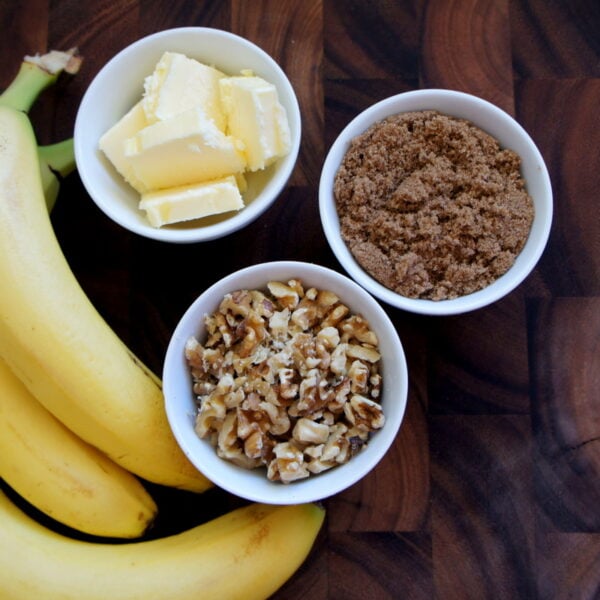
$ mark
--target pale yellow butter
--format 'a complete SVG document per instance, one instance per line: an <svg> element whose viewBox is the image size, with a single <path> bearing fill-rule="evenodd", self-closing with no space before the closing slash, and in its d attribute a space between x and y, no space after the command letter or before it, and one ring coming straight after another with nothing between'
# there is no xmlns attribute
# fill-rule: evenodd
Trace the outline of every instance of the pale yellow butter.
<svg viewBox="0 0 600 600"><path fill-rule="evenodd" d="M236 180L235 176L229 176L222 179L188 186L184 186L143 194L139 207L145 210L151 225L157 228L167 224L181 222L221 213L240 210L244 205Z"/></svg>
<svg viewBox="0 0 600 600"><path fill-rule="evenodd" d="M275 86L245 69L240 76L231 77L210 66L176 52L165 52L150 75L144 81L144 96L121 120L101 137L99 147L131 186L142 195L139 207L146 211L150 223L155 227L241 209L244 205L242 195L248 189L244 173L262 170L291 151L291 137L286 112L279 100Z"/></svg>
<svg viewBox="0 0 600 600"><path fill-rule="evenodd" d="M141 193L147 190L142 182L138 180L132 167L128 159L125 154L125 140L133 136L148 125L144 110L140 101L122 118L102 136L99 142L99 147L116 169L132 187Z"/></svg>
<svg viewBox="0 0 600 600"><path fill-rule="evenodd" d="M143 105L149 122L168 119L173 116L196 106L201 106L208 118L212 119L219 129L225 130L225 117L221 108L219 80L225 77L223 73L212 67L179 53L171 52L165 52L157 64L153 73L145 79Z"/></svg>
<svg viewBox="0 0 600 600"><path fill-rule="evenodd" d="M219 79L222 104L227 120L227 133L243 142L249 171L255 171L265 168L279 158L289 153L291 146L291 136L286 111L279 101L277 91L274 85L257 76L236 76Z"/></svg>
<svg viewBox="0 0 600 600"><path fill-rule="evenodd" d="M218 129L212 120L208 119L202 109L197 107L146 127L125 142L125 155L138 180L142 182L148 190L156 190L209 180L240 172L246 168L245 159L238 142Z"/></svg>

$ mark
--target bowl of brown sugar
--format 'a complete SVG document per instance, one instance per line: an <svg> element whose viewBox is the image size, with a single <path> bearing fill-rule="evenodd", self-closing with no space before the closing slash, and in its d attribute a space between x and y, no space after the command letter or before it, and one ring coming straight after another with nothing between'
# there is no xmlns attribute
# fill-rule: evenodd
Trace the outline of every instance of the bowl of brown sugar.
<svg viewBox="0 0 600 600"><path fill-rule="evenodd" d="M435 315L459 314L487 306L513 291L533 270L547 244L553 213L551 183L542 155L524 128L512 117L493 104L470 94L448 90L430 89L403 93L376 103L354 118L339 135L330 149L322 170L319 191L320 216L325 234L336 257L351 277L376 297L390 305L415 313Z"/></svg>

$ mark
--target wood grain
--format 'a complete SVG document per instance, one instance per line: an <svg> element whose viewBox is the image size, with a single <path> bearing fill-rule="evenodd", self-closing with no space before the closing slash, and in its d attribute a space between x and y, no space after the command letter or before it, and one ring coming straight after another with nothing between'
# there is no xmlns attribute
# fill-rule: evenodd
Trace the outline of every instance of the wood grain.
<svg viewBox="0 0 600 600"><path fill-rule="evenodd" d="M324 501L328 517L311 554L297 573L274 596L275 600L381 598L589 600L600 597L600 222L598 207L600 177L600 4L594 0L553 1L539 0L167 0L88 1L0 0L0 87L9 84L23 55L77 45L85 59L82 71L45 93L31 113L41 142L55 141L71 134L80 101L94 75L113 55L141 36L168 28L194 25L220 28L247 37L272 55L288 75L298 95L303 121L303 135L298 164L279 201L258 220L226 239L182 247L155 242L125 232L98 211L75 174L67 178L52 218L61 247L83 288L114 329L155 372L160 372L169 338L183 311L204 288L238 268L268 260L289 259L314 262L343 271L329 248L319 222L318 185L322 161L338 133L359 111L390 95L424 87L444 87L475 93L514 115L536 143L549 168L554 194L554 217L549 244L533 273L503 301L473 313L445 318L425 318L384 306L403 342L409 367L409 403L401 431L388 454L368 477L342 493ZM201 497L150 485L162 514L150 537L159 537L201 522L244 502L218 489ZM78 535L46 520L46 524L69 535Z"/></svg>
<svg viewBox="0 0 600 600"><path fill-rule="evenodd" d="M597 508L600 504L600 415L597 406L600 379L600 299L596 298L562 298L534 303L530 306L533 387L532 408L535 450L535 479L541 509L555 529L566 532L591 532L600 530L600 513Z"/></svg>
<svg viewBox="0 0 600 600"><path fill-rule="evenodd" d="M520 118L536 140L550 170L555 198L554 208L555 216L546 256L537 273L543 277L543 286L554 295L577 296L600 295L600 218L594 214L598 195L598 174L600 170L600 157L597 150L600 144L600 114L597 108L600 104L600 79L594 78L562 79L523 80L516 86ZM544 111L537 110L536 103L537 98L544 98Z"/></svg>
<svg viewBox="0 0 600 600"><path fill-rule="evenodd" d="M325 50L324 76L328 79L381 79L393 77L415 78L418 71L419 25L423 2L417 0L405 2L385 2L369 3L353 0L341 2L334 0L326 0L322 3L324 8L325 34L323 41Z"/></svg>
<svg viewBox="0 0 600 600"><path fill-rule="evenodd" d="M429 325L428 382L430 409L435 414L525 414L529 411L528 385L527 340L525 326L524 302L519 291L501 300L494 307L458 317L435 321ZM500 352L499 348L509 348L507 352Z"/></svg>
<svg viewBox="0 0 600 600"><path fill-rule="evenodd" d="M600 65L598 61L598 54L600 50L600 7L598 3L575 0L571 2L548 2L544 0L510 0L510 18L514 75L526 79L559 78L597 78L600 74Z"/></svg>
<svg viewBox="0 0 600 600"><path fill-rule="evenodd" d="M507 0L463 1L434 0L428 3L422 28L423 42L421 47L422 57L421 82L423 87L437 87L454 89L477 95L496 104L510 114L514 113L510 43L510 35Z"/></svg>
<svg viewBox="0 0 600 600"><path fill-rule="evenodd" d="M443 598L531 598L535 592L535 560L533 502L531 479L530 421L527 416L457 416L437 416L431 421L432 503L433 564L436 589L443 590Z"/></svg>

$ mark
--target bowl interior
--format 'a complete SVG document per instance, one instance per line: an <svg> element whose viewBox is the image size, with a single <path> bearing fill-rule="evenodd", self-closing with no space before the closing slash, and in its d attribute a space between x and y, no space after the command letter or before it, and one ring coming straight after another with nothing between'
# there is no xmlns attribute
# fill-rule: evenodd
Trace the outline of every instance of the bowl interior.
<svg viewBox="0 0 600 600"><path fill-rule="evenodd" d="M162 31L137 41L120 52L101 69L88 88L79 107L74 130L75 150L78 171L88 192L102 211L122 226L146 237L174 242L189 242L214 239L244 226L260 215L276 197L287 181L294 167L299 149L301 130L299 106L293 89L286 75L273 59L251 42L228 32L208 28L191 27ZM248 189L244 196L247 207L233 215L221 215L205 220L201 226L196 222L167 226L157 229L150 226L143 212L138 209L139 194L125 182L98 148L98 142L102 134L118 121L142 97L144 78L151 73L164 51L179 52L220 69L227 74L238 74L241 69L250 69L276 86L280 100L287 112L292 138L292 148L289 154L262 172L247 174Z"/></svg>
<svg viewBox="0 0 600 600"><path fill-rule="evenodd" d="M359 480L377 464L394 440L404 415L408 389L408 377L405 356L395 328L379 304L359 286L346 277L321 266L291 261L284 261L258 265L244 269L219 281L201 295L185 313L175 330L167 350L163 378L167 415L175 436L183 450L194 465L218 486L239 496L255 501L277 504L292 504L322 499L340 491ZM311 286L332 291L355 312L362 313L378 336L382 358L381 369L383 380L382 404L386 418L385 426L373 436L365 450L352 458L349 463L287 485L269 481L264 470L247 470L219 458L208 440L201 440L194 431L195 408L190 375L184 356L184 346L189 336L196 335L201 342L204 331L203 315L215 311L224 294L240 289L264 289L269 280L287 281L292 277L301 279L306 289Z"/></svg>
<svg viewBox="0 0 600 600"><path fill-rule="evenodd" d="M330 246L345 269L353 278L380 299L393 306L417 313L435 315L446 315L462 313L479 308L497 300L511 291L529 274L539 259L549 236L553 210L551 185L547 169L541 154L527 132L509 115L494 105L472 95L448 90L417 90L388 98L372 106L360 114L345 127L330 149L323 167L320 183L319 198L322 225ZM360 267L341 238L339 221L333 193L333 185L337 171L352 139L380 120L397 113L421 110L434 110L468 120L497 139L502 147L509 148L518 153L522 160L522 171L528 191L534 201L535 217L528 240L509 271L487 287L479 291L456 299L437 301L407 298L399 295L375 280Z"/></svg>

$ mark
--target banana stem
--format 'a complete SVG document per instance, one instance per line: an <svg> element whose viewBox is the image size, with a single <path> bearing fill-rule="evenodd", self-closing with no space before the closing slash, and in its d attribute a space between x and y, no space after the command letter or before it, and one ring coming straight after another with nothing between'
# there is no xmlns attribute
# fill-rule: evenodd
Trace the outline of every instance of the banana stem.
<svg viewBox="0 0 600 600"><path fill-rule="evenodd" d="M41 69L36 65L23 61L16 77L9 86L0 96L0 104L6 106L26 112L27 113L41 92L56 81L57 75L53 74Z"/></svg>
<svg viewBox="0 0 600 600"><path fill-rule="evenodd" d="M81 57L76 56L77 49L73 48L65 52L53 50L43 55L25 56L21 64L17 75L0 96L0 106L4 106L27 113L42 91L54 83L63 71L74 75L79 69L82 61ZM48 210L51 211L55 203L60 187L60 178L65 177L75 169L73 138L58 143L38 147L38 155L41 180Z"/></svg>
<svg viewBox="0 0 600 600"><path fill-rule="evenodd" d="M55 173L50 168L47 163L40 161L39 165L43 190L48 212L51 212L55 205L58 195L60 187L60 182Z"/></svg>
<svg viewBox="0 0 600 600"><path fill-rule="evenodd" d="M54 83L63 70L72 74L77 72L81 63L81 59L75 55L76 49L72 49L66 52L52 51L43 55L28 56L24 57L16 77L0 96L0 104L24 112L28 112L32 105L43 90Z"/></svg>
<svg viewBox="0 0 600 600"><path fill-rule="evenodd" d="M50 213L55 205L60 186L60 180L70 174L76 167L74 151L73 137L60 142L48 145L38 146L38 156L43 189L47 207Z"/></svg>
<svg viewBox="0 0 600 600"><path fill-rule="evenodd" d="M40 162L46 164L53 171L59 173L61 177L65 177L71 173L76 167L75 160L73 138L69 138L60 142L48 145L38 146L38 154Z"/></svg>

